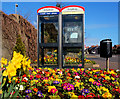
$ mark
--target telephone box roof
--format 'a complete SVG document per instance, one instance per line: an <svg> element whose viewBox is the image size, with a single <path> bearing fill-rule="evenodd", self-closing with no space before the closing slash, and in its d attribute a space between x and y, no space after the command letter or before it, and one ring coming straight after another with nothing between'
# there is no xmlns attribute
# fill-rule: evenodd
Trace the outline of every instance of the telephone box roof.
<svg viewBox="0 0 120 99"><path fill-rule="evenodd" d="M42 7L37 10L37 13L44 11L42 10L48 8L52 8L59 12L61 12L65 9L67 8L74 7L81 8L84 12L85 10L85 8L81 6L75 5L68 5L70 6L66 6L62 8L57 7L53 6L48 6Z"/></svg>

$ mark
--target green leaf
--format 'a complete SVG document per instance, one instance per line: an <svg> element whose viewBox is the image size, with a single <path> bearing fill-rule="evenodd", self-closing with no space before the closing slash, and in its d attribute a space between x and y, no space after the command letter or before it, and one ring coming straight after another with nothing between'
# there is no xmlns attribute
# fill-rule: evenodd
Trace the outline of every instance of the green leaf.
<svg viewBox="0 0 120 99"><path fill-rule="evenodd" d="M12 82L10 85L9 92L7 93L5 93L5 97L9 97L11 92L12 92L13 89L15 84L15 80L12 85Z"/></svg>
<svg viewBox="0 0 120 99"><path fill-rule="evenodd" d="M18 92L19 97L22 98L22 97Z"/></svg>
<svg viewBox="0 0 120 99"><path fill-rule="evenodd" d="M12 97L13 99L18 96L19 92L19 90L15 91L14 95Z"/></svg>

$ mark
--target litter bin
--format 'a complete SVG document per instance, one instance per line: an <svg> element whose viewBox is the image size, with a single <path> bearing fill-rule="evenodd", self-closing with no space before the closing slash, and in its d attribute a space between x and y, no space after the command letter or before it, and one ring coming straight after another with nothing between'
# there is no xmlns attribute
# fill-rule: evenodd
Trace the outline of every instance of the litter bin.
<svg viewBox="0 0 120 99"><path fill-rule="evenodd" d="M112 57L112 43L111 39L105 39L101 41L100 44L100 57L107 58Z"/></svg>

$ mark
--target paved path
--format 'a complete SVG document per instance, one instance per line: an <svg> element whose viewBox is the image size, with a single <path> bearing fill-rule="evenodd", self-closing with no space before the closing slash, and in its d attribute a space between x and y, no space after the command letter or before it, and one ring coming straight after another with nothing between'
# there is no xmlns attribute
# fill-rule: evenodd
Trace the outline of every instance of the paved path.
<svg viewBox="0 0 120 99"><path fill-rule="evenodd" d="M99 64L101 69L107 68L106 67L106 58L101 58L99 54L88 54L87 57L87 59L95 61L98 65ZM113 55L110 59L110 68L113 69L120 69L120 55Z"/></svg>

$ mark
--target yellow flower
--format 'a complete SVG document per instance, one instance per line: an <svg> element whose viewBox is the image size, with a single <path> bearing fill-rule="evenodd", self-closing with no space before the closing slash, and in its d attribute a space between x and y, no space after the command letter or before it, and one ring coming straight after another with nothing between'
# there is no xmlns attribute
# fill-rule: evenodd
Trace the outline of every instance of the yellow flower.
<svg viewBox="0 0 120 99"><path fill-rule="evenodd" d="M108 92L105 93L101 95L103 96L101 97L106 98L111 98L112 96L113 95Z"/></svg>
<svg viewBox="0 0 120 99"><path fill-rule="evenodd" d="M16 75L16 69L13 67L8 67L7 70L8 74L8 78L11 79L11 77Z"/></svg>
<svg viewBox="0 0 120 99"><path fill-rule="evenodd" d="M68 92L68 93L70 96L75 95L74 92Z"/></svg>
<svg viewBox="0 0 120 99"><path fill-rule="evenodd" d="M90 82L92 82L93 84L94 80L95 79L90 78L89 81Z"/></svg>
<svg viewBox="0 0 120 99"><path fill-rule="evenodd" d="M34 70L33 72L33 75L37 74Z"/></svg>
<svg viewBox="0 0 120 99"><path fill-rule="evenodd" d="M114 81L116 79L113 77L110 78Z"/></svg>
<svg viewBox="0 0 120 99"><path fill-rule="evenodd" d="M38 81L39 80L35 80L36 84Z"/></svg>
<svg viewBox="0 0 120 99"><path fill-rule="evenodd" d="M57 52L57 50L54 50L54 52Z"/></svg>
<svg viewBox="0 0 120 99"><path fill-rule="evenodd" d="M56 88L55 86L48 86L48 92L50 92L52 88L53 88L57 89Z"/></svg>
<svg viewBox="0 0 120 99"><path fill-rule="evenodd" d="M46 83L49 81L45 79L45 80L42 81Z"/></svg>
<svg viewBox="0 0 120 99"><path fill-rule="evenodd" d="M119 85L119 82L116 82L117 85Z"/></svg>
<svg viewBox="0 0 120 99"><path fill-rule="evenodd" d="M62 82L62 80L60 79L55 79L55 81Z"/></svg>
<svg viewBox="0 0 120 99"><path fill-rule="evenodd" d="M7 59L3 58L2 57L0 63L1 61L1 67L3 67L3 65L7 65Z"/></svg>
<svg viewBox="0 0 120 99"><path fill-rule="evenodd" d="M110 80L110 77L109 76L105 76L106 81L107 80Z"/></svg>
<svg viewBox="0 0 120 99"><path fill-rule="evenodd" d="M74 94L75 95L72 95L70 99L78 99L78 96Z"/></svg>
<svg viewBox="0 0 120 99"><path fill-rule="evenodd" d="M99 74L102 76L104 76L104 74Z"/></svg>
<svg viewBox="0 0 120 99"><path fill-rule="evenodd" d="M7 70L5 70L2 75L5 76L9 75L8 74Z"/></svg>
<svg viewBox="0 0 120 99"><path fill-rule="evenodd" d="M81 68L82 71L84 71L84 68Z"/></svg>
<svg viewBox="0 0 120 99"><path fill-rule="evenodd" d="M109 90L108 89L104 87L99 87L101 88L99 89L104 91L109 92Z"/></svg>
<svg viewBox="0 0 120 99"><path fill-rule="evenodd" d="M80 85L80 83L76 82L75 87L79 87Z"/></svg>

